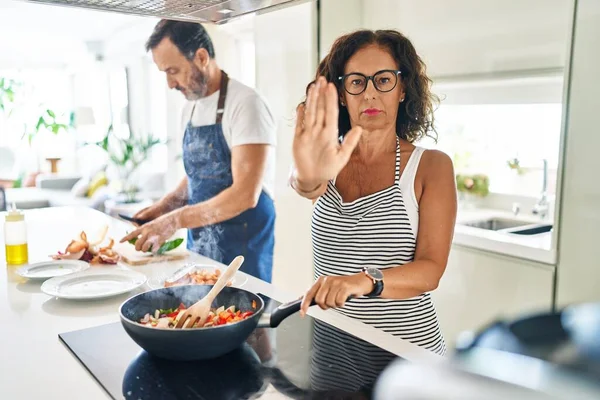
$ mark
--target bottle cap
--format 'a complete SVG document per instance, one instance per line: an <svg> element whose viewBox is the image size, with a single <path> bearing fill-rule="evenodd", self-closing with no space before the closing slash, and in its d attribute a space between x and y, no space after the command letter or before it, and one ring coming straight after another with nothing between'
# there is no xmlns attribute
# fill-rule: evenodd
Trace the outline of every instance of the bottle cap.
<svg viewBox="0 0 600 400"><path fill-rule="evenodd" d="M24 221L24 215L21 211L17 209L15 203L13 203L11 208L6 215L5 220L7 222L15 222Z"/></svg>

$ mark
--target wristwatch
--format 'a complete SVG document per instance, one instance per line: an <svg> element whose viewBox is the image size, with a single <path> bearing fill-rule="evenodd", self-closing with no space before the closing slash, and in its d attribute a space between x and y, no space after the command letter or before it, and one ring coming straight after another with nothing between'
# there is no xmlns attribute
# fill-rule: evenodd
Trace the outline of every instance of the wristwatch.
<svg viewBox="0 0 600 400"><path fill-rule="evenodd" d="M371 267L363 267L363 271L366 276L373 281L374 289L365 296L369 297L376 297L380 296L384 289L383 274L379 269Z"/></svg>

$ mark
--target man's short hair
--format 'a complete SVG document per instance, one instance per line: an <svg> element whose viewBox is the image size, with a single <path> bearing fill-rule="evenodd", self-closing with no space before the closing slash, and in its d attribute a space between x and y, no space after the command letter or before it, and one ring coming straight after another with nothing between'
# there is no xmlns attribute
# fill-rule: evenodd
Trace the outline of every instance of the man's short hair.
<svg viewBox="0 0 600 400"><path fill-rule="evenodd" d="M146 44L146 50L148 51L155 48L164 38L169 38L187 59L193 59L198 49L205 48L211 58L215 58L215 53L212 41L209 35L203 26L198 23L169 20L163 19L157 23L154 29Z"/></svg>

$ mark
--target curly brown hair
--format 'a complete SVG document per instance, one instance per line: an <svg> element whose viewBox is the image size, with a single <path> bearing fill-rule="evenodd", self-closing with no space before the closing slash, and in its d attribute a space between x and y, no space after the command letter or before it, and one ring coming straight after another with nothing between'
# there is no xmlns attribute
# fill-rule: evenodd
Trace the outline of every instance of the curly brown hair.
<svg viewBox="0 0 600 400"><path fill-rule="evenodd" d="M405 92L405 101L400 103L396 123L396 132L398 137L412 143L428 136L437 141L437 133L434 126L434 105L439 104L439 98L429 90L432 82L426 73L426 66L407 37L395 30L359 30L340 37L334 42L329 52L319 65L315 79L307 87L307 93L309 87L320 76L324 76L328 82L336 84L339 93L342 89L337 78L343 75L345 66L349 59L358 51L366 46L375 44L387 49L391 55L397 62ZM351 129L349 113L345 107L340 107L339 116L339 133L342 137Z"/></svg>

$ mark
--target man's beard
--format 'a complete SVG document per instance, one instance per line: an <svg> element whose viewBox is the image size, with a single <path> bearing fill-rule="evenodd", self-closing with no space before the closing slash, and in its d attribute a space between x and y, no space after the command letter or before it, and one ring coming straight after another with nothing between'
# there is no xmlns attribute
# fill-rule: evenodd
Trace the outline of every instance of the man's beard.
<svg viewBox="0 0 600 400"><path fill-rule="evenodd" d="M192 64L192 73L191 77L190 82L186 88L178 87L176 88L183 93L187 100L194 101L199 99L205 97L208 90L208 79L205 74L200 71L196 66Z"/></svg>

